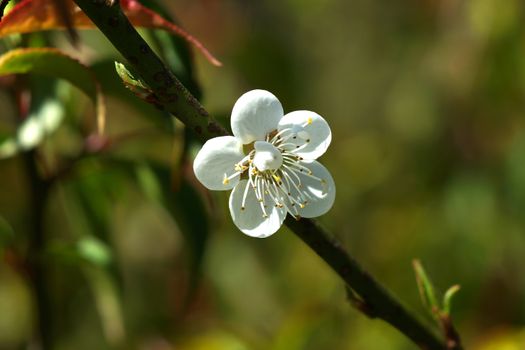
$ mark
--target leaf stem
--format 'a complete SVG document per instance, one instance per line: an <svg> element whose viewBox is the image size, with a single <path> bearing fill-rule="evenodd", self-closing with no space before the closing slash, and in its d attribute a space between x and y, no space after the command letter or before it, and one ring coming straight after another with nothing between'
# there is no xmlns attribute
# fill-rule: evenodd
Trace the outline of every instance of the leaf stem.
<svg viewBox="0 0 525 350"><path fill-rule="evenodd" d="M53 325L51 305L51 298L48 288L47 271L43 257L45 246L45 232L44 225L45 207L49 188L49 184L40 174L37 165L36 151L32 150L24 154L24 159L27 170L30 189L32 194L31 229L30 243L29 243L27 263L35 297L37 312L37 335L40 346L42 350L48 350L52 349L53 343Z"/></svg>
<svg viewBox="0 0 525 350"><path fill-rule="evenodd" d="M125 57L158 98L159 105L182 121L186 126L194 131L202 141L228 133L220 124L215 121L195 98L188 91L150 48L127 19L117 4L109 6L100 0L74 0L121 54ZM322 258L366 304L369 314L384 320L404 334L423 349L436 350L446 349L445 343L416 318L345 251L342 246L323 230L315 221L308 219L295 220L290 218L285 222L291 230Z"/></svg>

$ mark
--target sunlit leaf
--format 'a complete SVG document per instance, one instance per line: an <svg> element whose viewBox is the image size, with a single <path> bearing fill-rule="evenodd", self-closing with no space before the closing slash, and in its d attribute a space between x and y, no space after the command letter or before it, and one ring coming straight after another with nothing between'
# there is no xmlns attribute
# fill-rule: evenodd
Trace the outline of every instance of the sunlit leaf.
<svg viewBox="0 0 525 350"><path fill-rule="evenodd" d="M12 50L0 57L0 75L32 73L63 79L68 81L88 95L94 102L96 106L98 133L103 133L105 121L105 104L99 83L88 67L71 57L56 49L50 48L25 48ZM0 145L0 158L10 157L19 151L33 148L39 144L45 136L55 130L60 124L64 116L64 109L61 103L55 98L51 98L43 102L41 107L26 119L19 128L15 137L5 140Z"/></svg>
<svg viewBox="0 0 525 350"><path fill-rule="evenodd" d="M77 251L81 258L94 265L101 266L107 266L111 261L111 253L109 249L106 244L99 240L93 237L87 236L78 241L76 245Z"/></svg>
<svg viewBox="0 0 525 350"><path fill-rule="evenodd" d="M11 11L5 15L3 20L0 23L0 37L11 34L18 33L26 33L45 30L62 29L66 28L55 10L52 1L48 0L23 0ZM157 13L142 5L137 0L121 0L120 5L132 24L138 27L154 28L166 30L173 34L180 36L193 45L214 65L220 66L221 64L198 40L175 24L165 19ZM95 28L93 24L88 18L72 1L68 0L72 25L77 29L90 29Z"/></svg>
<svg viewBox="0 0 525 350"><path fill-rule="evenodd" d="M144 128L136 131L144 136L138 136L136 132L130 132L136 135L129 139L124 135L116 136L117 138L112 140L112 147L115 151L124 150L135 148L134 152L128 153L133 159L137 158L136 150L140 155L145 154L149 155L163 153L157 151L158 147L140 147L140 143L148 142L143 138L153 138L161 143L168 143L172 141L171 135L175 127L175 119L171 117L166 111L161 110L153 104L146 103L141 99L136 97L125 85L120 77L115 72L115 61L112 59L104 59L93 64L90 68L96 75L102 87L105 97L113 101L118 100L117 104L113 103L109 103L107 113L110 115L119 108L120 103L125 103L125 107L133 110L133 116L125 117L126 120L130 118L134 119L135 115L146 120L156 130L150 129L149 131ZM115 125L120 124L118 120L114 119Z"/></svg>
<svg viewBox="0 0 525 350"><path fill-rule="evenodd" d="M130 69L123 64L115 61L115 68L117 73L121 79L125 86L129 90L138 97L147 102L155 105L158 102L153 92L140 77L130 71Z"/></svg>

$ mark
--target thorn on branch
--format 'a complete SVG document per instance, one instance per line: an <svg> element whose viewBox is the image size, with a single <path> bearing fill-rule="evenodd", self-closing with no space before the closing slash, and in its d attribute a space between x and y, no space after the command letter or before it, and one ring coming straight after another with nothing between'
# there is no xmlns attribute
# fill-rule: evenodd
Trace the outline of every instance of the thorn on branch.
<svg viewBox="0 0 525 350"><path fill-rule="evenodd" d="M346 292L348 301L352 304L352 306L361 312L368 317L372 319L376 318L377 317L377 313L375 312L373 307L359 296L352 288L347 285L345 285Z"/></svg>

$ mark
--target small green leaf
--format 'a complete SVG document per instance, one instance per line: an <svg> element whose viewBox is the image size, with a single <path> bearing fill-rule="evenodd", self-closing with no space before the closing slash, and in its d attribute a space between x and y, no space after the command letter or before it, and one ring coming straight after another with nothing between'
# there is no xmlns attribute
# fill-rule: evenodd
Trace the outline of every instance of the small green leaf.
<svg viewBox="0 0 525 350"><path fill-rule="evenodd" d="M451 309L451 305L452 299L460 289L460 285L452 285L445 293L443 299L443 308L442 312L446 314L446 315L450 315Z"/></svg>
<svg viewBox="0 0 525 350"><path fill-rule="evenodd" d="M439 306L436 298L433 285L427 275L420 261L418 260L413 260L413 266L416 276L416 280L420 294L422 300L424 305L428 308L431 314L435 316L435 312L439 310Z"/></svg>
<svg viewBox="0 0 525 350"><path fill-rule="evenodd" d="M115 61L115 68L117 73L121 79L127 89L128 89L136 96L146 102L153 105L159 109L159 111L163 109L158 97L140 77L136 74L134 74L132 70L121 63Z"/></svg>
<svg viewBox="0 0 525 350"><path fill-rule="evenodd" d="M126 86L130 86L135 88L144 90L151 91L147 86L145 82L141 79L123 64L119 62L115 61L115 68L117 73L122 80Z"/></svg>
<svg viewBox="0 0 525 350"><path fill-rule="evenodd" d="M103 96L98 82L88 67L72 57L54 48L23 48L10 51L0 57L0 75L33 73L66 80L78 88L90 97L96 105L97 122L98 132L103 133L105 121L105 105ZM55 130L60 124L62 117L58 111L61 102L54 100L50 100L41 108L46 117L41 120L37 118L27 118L21 126L17 137L6 139L0 146L0 158L12 156L20 150L26 150L34 147L43 139L43 135ZM20 146L21 133L24 140Z"/></svg>
<svg viewBox="0 0 525 350"><path fill-rule="evenodd" d="M77 251L81 258L94 265L101 266L107 266L111 261L111 253L108 247L104 243L97 239L93 237L87 237L82 238L78 241L76 245Z"/></svg>

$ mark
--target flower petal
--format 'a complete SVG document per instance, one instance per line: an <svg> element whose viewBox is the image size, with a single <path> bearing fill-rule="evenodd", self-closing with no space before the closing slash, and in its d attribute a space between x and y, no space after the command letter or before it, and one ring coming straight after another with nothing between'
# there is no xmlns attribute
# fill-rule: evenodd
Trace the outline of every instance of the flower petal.
<svg viewBox="0 0 525 350"><path fill-rule="evenodd" d="M247 144L257 140L265 140L266 135L277 128L277 126L284 113L282 106L278 99L271 93L265 90L252 90L244 94L238 99L233 108L231 118L231 125L234 136L238 138L243 144Z"/></svg>
<svg viewBox="0 0 525 350"><path fill-rule="evenodd" d="M268 217L263 217L263 212L261 207L261 203L257 200L255 193L248 181L249 180L241 180L230 194L229 203L230 212L235 225L245 234L252 237L265 238L275 233L281 226L286 216L286 209L276 207L271 199L265 194L266 213ZM247 186L249 186L244 204L244 210L242 209L244 193Z"/></svg>
<svg viewBox="0 0 525 350"><path fill-rule="evenodd" d="M332 206L334 202L336 190L334 181L330 173L323 165L316 161L309 162L300 162L301 165L311 170L311 176L303 172L296 172L301 181L301 192L308 202L303 208L297 208L299 215L306 218L316 217L325 214ZM297 189L291 187L290 191L292 196L296 198L299 196Z"/></svg>
<svg viewBox="0 0 525 350"><path fill-rule="evenodd" d="M287 149L292 151L294 147L299 146L294 153L308 160L314 160L321 156L326 150L330 144L331 140L331 130L326 120L316 113L310 111L303 110L291 112L283 116L279 123L278 130L290 129L290 131L283 133L281 137L285 137L291 133L294 135L286 141L292 146Z"/></svg>
<svg viewBox="0 0 525 350"><path fill-rule="evenodd" d="M235 173L234 165L244 158L242 149L242 145L234 136L222 136L208 140L203 146L195 158L193 165L194 172L198 180L206 187L211 190L228 190L234 188L239 180L239 176L234 177L227 182L224 182L225 175L229 176Z"/></svg>

